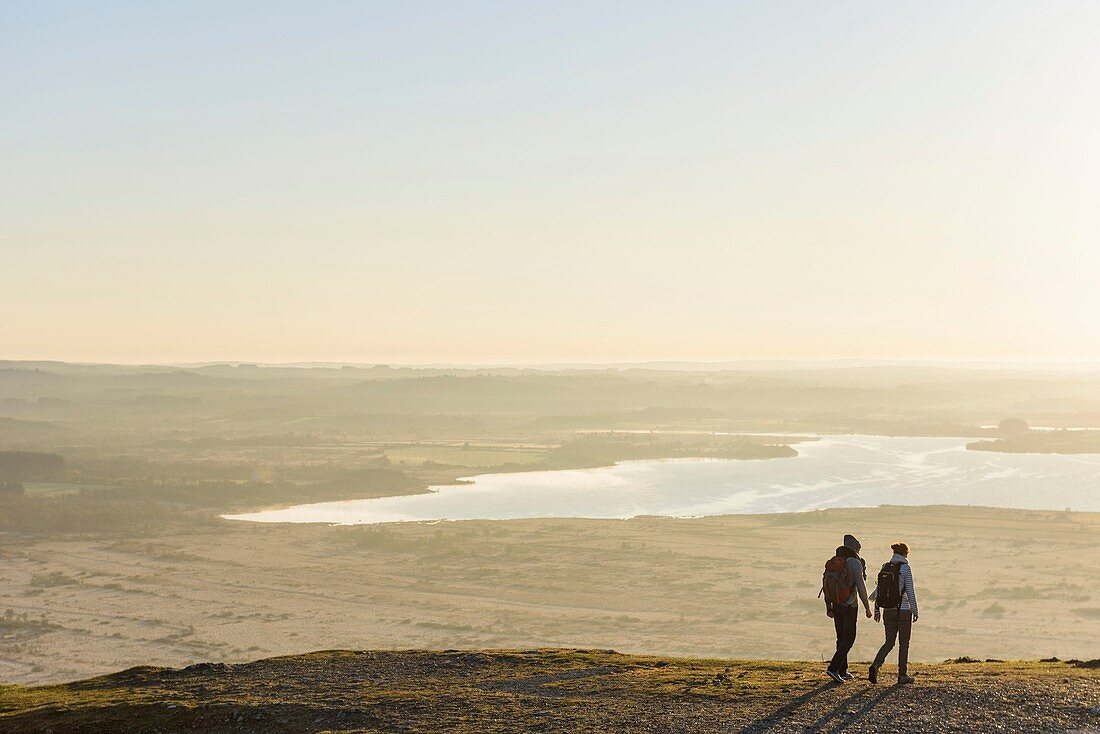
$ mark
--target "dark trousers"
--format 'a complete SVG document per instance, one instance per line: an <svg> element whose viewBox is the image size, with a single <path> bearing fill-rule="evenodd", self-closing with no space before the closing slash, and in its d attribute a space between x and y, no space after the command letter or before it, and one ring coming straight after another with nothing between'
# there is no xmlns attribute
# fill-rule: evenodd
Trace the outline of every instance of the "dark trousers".
<svg viewBox="0 0 1100 734"><path fill-rule="evenodd" d="M898 671L899 677L907 675L907 665L912 626L912 612L907 610L903 611L898 609L886 609L882 611L885 632L885 642L879 650L873 662L874 666L879 667L883 665L887 656L894 647L896 641L900 638L900 642L898 662Z"/></svg>
<svg viewBox="0 0 1100 734"><path fill-rule="evenodd" d="M846 673L848 669L848 661L847 657L856 640L858 607L843 605L835 605L834 610L834 624L837 636L836 651L829 665L829 670L842 674Z"/></svg>

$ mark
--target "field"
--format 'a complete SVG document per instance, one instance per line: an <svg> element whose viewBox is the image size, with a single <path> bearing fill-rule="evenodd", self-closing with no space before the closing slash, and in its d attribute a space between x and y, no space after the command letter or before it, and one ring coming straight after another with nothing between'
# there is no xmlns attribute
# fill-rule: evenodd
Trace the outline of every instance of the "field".
<svg viewBox="0 0 1100 734"><path fill-rule="evenodd" d="M933 507L833 510L802 514L675 519L486 521L368 527L281 526L226 522L185 526L144 538L97 537L29 538L0 548L0 613L9 608L16 618L0 624L0 681L27 683L69 680L141 664L177 666L207 660L230 662L330 648L462 648L583 646L649 654L739 658L818 660L830 653L832 629L817 595L822 565L845 531L860 534L871 569L887 559L889 542L902 537L911 544L922 613L914 632L913 657L928 662L957 657L1016 659L1100 657L1100 519L1098 515ZM864 619L855 654L868 658L878 645L881 628Z"/></svg>

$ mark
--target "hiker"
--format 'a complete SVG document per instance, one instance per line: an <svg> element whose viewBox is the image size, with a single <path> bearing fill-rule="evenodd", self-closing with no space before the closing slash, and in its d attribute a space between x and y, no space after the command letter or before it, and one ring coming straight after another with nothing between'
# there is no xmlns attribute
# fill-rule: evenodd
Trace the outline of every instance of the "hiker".
<svg viewBox="0 0 1100 734"><path fill-rule="evenodd" d="M885 640L868 670L868 678L871 683L877 683L879 670L900 636L898 660L898 684L911 684L915 679L907 674L908 655L912 626L918 619L918 609L911 568L908 562L909 548L903 541L890 546L894 554L889 562L883 565L878 577L876 591L871 595L875 602L874 620L878 623L880 615L884 618Z"/></svg>
<svg viewBox="0 0 1100 734"><path fill-rule="evenodd" d="M872 616L866 585L866 562L858 555L862 545L853 535L847 534L843 540L843 545L837 548L835 556L826 563L821 590L825 597L828 616L833 618L836 632L836 651L827 669L828 676L838 683L843 683L855 677L848 672L848 654L855 642L859 601L862 601L867 618Z"/></svg>

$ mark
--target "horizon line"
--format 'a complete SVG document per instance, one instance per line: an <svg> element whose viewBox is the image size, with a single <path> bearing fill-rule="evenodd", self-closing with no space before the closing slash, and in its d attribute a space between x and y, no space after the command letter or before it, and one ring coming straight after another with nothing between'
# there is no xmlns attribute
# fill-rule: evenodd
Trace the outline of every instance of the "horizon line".
<svg viewBox="0 0 1100 734"><path fill-rule="evenodd" d="M579 370L597 370L660 369L674 371L732 370L761 368L790 369L808 368L835 369L866 367L918 367L946 369L1006 369L1076 371L1100 370L1100 359L1063 359L1039 360L1016 358L978 359L806 358L762 358L718 360L666 359L598 361L578 361L574 360L518 362L498 361L472 362L404 362L327 360L271 361L236 359L184 361L100 361L41 359L0 359L0 365L59 365L89 367L106 367L198 369L217 367L258 367L292 369L435 369L476 370L480 369Z"/></svg>

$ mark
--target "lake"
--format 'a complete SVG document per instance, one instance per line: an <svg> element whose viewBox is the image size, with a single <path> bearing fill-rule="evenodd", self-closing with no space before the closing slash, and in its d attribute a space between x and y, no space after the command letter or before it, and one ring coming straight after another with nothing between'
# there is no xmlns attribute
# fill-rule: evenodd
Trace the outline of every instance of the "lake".
<svg viewBox="0 0 1100 734"><path fill-rule="evenodd" d="M794 512L841 507L948 504L1026 509L1100 511L1100 454L1070 455L1010 454L966 451L965 444L972 439L863 436L832 436L796 445L798 458L741 461L704 459L631 461L603 468L478 475L471 484L435 487L428 494L300 505L284 509L225 516L230 519L263 522L354 524L469 519L510 519L544 517L583 518L628 518L643 515L689 517L713 515Z"/></svg>

